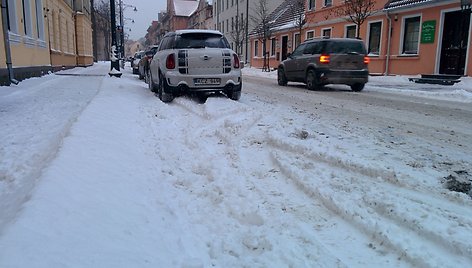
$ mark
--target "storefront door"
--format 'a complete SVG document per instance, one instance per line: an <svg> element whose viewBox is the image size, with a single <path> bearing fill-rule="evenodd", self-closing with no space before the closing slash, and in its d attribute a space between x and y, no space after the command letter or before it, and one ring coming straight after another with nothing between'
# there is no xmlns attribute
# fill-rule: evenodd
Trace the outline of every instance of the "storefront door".
<svg viewBox="0 0 472 268"><path fill-rule="evenodd" d="M470 18L470 14L459 11L445 13L444 18L444 23L442 39L439 74L464 75L465 67L466 62L465 62L468 49Z"/></svg>
<svg viewBox="0 0 472 268"><path fill-rule="evenodd" d="M288 36L282 36L282 61L286 59L287 58Z"/></svg>

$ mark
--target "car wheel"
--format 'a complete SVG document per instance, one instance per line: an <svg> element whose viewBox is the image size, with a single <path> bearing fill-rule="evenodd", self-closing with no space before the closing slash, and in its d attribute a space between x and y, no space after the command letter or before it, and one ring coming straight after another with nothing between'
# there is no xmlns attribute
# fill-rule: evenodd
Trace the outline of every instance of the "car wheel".
<svg viewBox="0 0 472 268"><path fill-rule="evenodd" d="M161 73L159 76L158 95L159 98L162 102L167 103L171 102L174 98L174 96L170 93L166 93L164 90L165 87L167 87L167 82L163 75Z"/></svg>
<svg viewBox="0 0 472 268"><path fill-rule="evenodd" d="M358 92L362 91L365 85L364 83L358 83L354 84L350 86L353 91Z"/></svg>
<svg viewBox="0 0 472 268"><path fill-rule="evenodd" d="M319 88L318 83L317 85L317 80L316 75L314 70L310 70L307 72L306 79L306 87L310 90L315 90Z"/></svg>
<svg viewBox="0 0 472 268"><path fill-rule="evenodd" d="M149 75L150 71L148 70L145 71L144 82L148 84L149 84L149 79L150 73Z"/></svg>
<svg viewBox="0 0 472 268"><path fill-rule="evenodd" d="M284 70L283 68L278 68L277 75L278 85L282 86L286 86L287 85L287 81Z"/></svg>
<svg viewBox="0 0 472 268"><path fill-rule="evenodd" d="M152 76L151 71L148 71L148 85L149 89L153 92L157 92L159 88L158 87L155 83L154 85L154 81L152 80Z"/></svg>
<svg viewBox="0 0 472 268"><path fill-rule="evenodd" d="M241 91L233 91L234 92L230 92L228 95L228 97L232 100L238 101L240 99L241 95Z"/></svg>

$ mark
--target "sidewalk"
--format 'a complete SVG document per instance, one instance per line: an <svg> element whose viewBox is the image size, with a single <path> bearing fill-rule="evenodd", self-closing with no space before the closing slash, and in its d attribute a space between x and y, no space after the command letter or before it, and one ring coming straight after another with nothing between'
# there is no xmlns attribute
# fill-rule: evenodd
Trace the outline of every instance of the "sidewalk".
<svg viewBox="0 0 472 268"><path fill-rule="evenodd" d="M96 63L95 65L85 68L76 68L58 72L62 74L75 74L64 76L52 74L41 77L24 80L20 84L7 87L0 87L0 121L3 125L0 129L0 210L2 214L0 221L0 229L12 218L35 185L35 179L39 177L43 169L55 156L70 128L77 118L92 99L96 96L109 69L109 63Z"/></svg>

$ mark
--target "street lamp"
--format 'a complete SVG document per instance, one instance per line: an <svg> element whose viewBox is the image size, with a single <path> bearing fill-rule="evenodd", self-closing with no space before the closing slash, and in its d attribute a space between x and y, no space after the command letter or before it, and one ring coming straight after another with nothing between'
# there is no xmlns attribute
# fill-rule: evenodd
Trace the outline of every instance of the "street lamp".
<svg viewBox="0 0 472 268"><path fill-rule="evenodd" d="M117 56L117 49L116 28L116 21L115 6L115 2L114 0L110 0L110 6L111 32L112 42L110 59L111 61L111 66L109 74L110 76L121 77L122 73L120 71L119 61Z"/></svg>
<svg viewBox="0 0 472 268"><path fill-rule="evenodd" d="M137 10L136 6L131 5L124 3L123 4L123 0L120 0L119 5L120 11L119 9L120 19L120 24L123 30L124 28L124 19L131 20L127 18L124 18L123 13L124 9L128 7L134 8L132 9L134 10L132 11L137 12ZM124 48L124 31L123 31L121 32L120 33L120 57L124 60L125 53ZM134 20L130 19L132 20L132 23L134 23Z"/></svg>

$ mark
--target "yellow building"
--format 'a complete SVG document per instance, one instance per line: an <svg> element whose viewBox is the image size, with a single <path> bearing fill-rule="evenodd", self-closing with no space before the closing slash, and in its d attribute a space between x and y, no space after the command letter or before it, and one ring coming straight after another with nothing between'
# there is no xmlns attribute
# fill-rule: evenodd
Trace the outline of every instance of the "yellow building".
<svg viewBox="0 0 472 268"><path fill-rule="evenodd" d="M48 31L46 25L46 19L43 12L43 3L39 0L1 0L2 8L1 20L3 29L0 33L0 84L9 84L9 64L14 75L14 78L18 80L33 76L39 76L51 70L48 42ZM6 59L10 54L11 62Z"/></svg>
<svg viewBox="0 0 472 268"><path fill-rule="evenodd" d="M90 1L82 0L43 0L45 3L45 9L47 13L47 23L49 30L49 40L51 59L51 64L54 70L65 68L69 68L77 66L87 66L93 64L92 28L91 23L91 12Z"/></svg>
<svg viewBox="0 0 472 268"><path fill-rule="evenodd" d="M0 0L2 4L2 12L7 16L1 16L3 29L0 33L0 85L9 84L9 74L12 74L17 81L25 78L42 75L48 72L78 66L88 66L93 64L92 26L91 19L91 6L89 0Z"/></svg>

